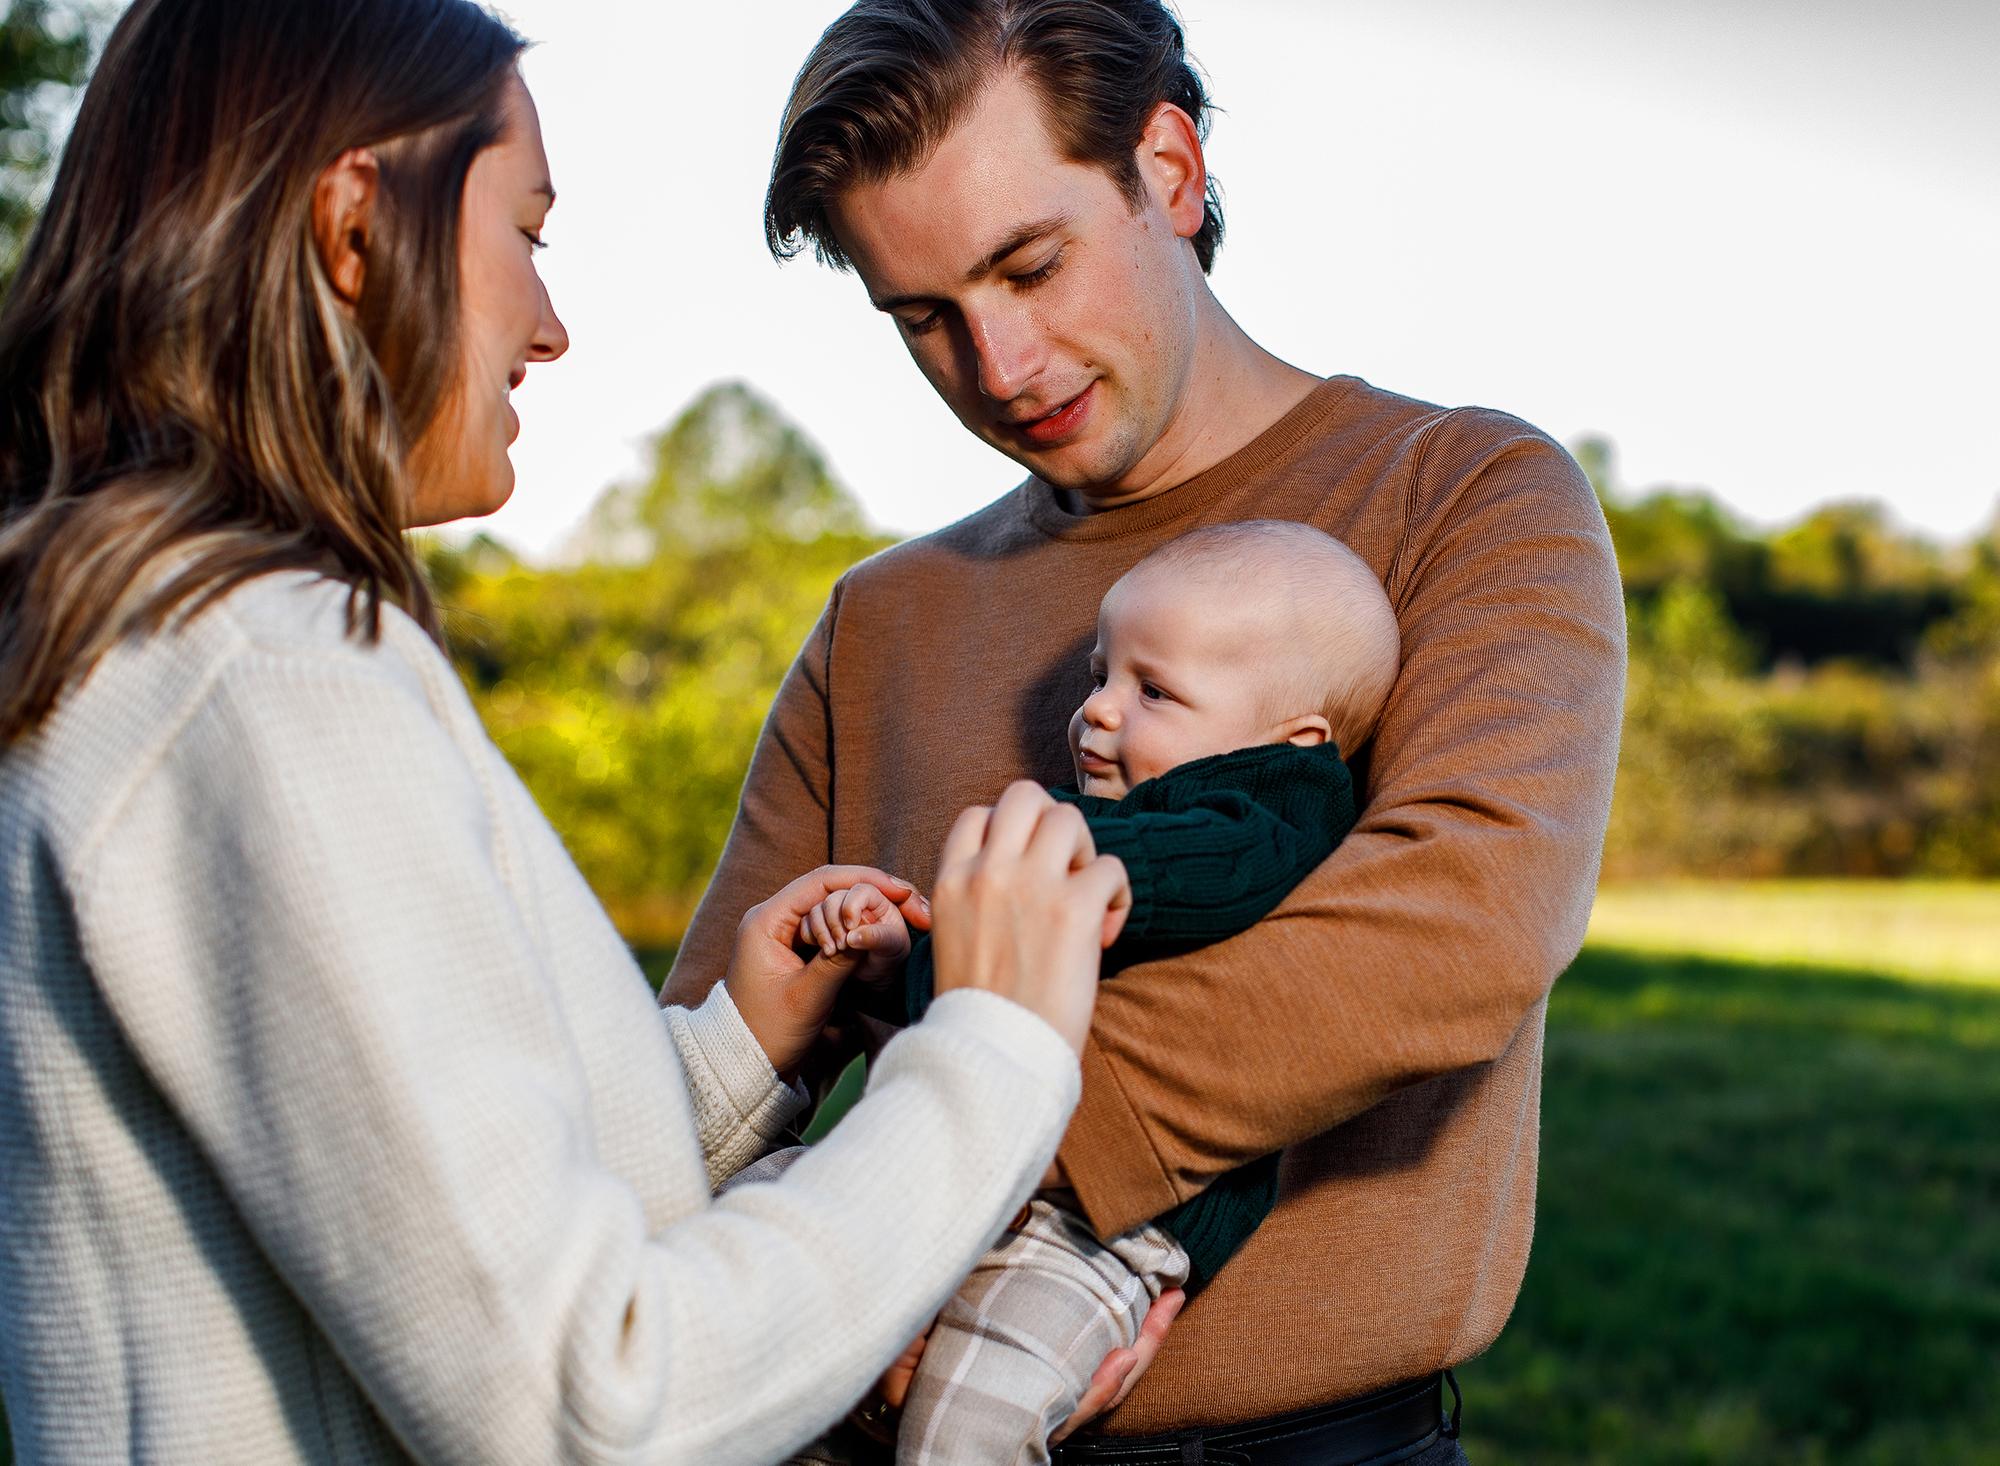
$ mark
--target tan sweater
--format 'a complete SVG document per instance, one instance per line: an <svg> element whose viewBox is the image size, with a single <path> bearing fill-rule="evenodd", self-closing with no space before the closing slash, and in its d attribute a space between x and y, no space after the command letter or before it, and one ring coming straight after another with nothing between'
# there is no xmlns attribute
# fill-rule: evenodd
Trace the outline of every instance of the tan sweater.
<svg viewBox="0 0 2000 1466"><path fill-rule="evenodd" d="M1234 1166L1288 1147L1276 1212L1177 1324L1158 1361L1108 1426L1121 1434L1236 1421L1329 1401L1468 1359L1495 1339L1517 1297L1532 1237L1544 1000L1585 932L1612 789L1625 667L1622 601L1610 540L1588 481L1558 445L1517 420L1484 409L1443 410L1334 377L1233 457L1171 491L1130 507L1078 518L1035 480L956 525L875 556L845 576L778 696L753 761L736 825L667 988L674 1001L698 1001L743 909L789 877L822 861L875 861L927 885L945 832L960 807L993 799L1011 779L1067 780L1066 720L1091 687L1087 662L1099 599L1113 581L1161 543L1200 524L1255 517L1300 518L1344 539L1382 576L1400 623L1405 663L1374 743L1358 762L1364 807L1355 831L1270 917L1237 937L1190 955L1131 968L1102 990L1077 1111L1059 1158L1093 1225L1106 1236L1161 1213Z"/></svg>

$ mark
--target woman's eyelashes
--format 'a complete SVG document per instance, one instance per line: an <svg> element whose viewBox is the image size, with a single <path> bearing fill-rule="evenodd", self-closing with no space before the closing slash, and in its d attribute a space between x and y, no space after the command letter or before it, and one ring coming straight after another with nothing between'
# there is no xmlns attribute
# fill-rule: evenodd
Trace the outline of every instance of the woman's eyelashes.
<svg viewBox="0 0 2000 1466"><path fill-rule="evenodd" d="M525 228L520 231L531 247L531 252L537 253L547 248L547 243L539 231Z"/></svg>

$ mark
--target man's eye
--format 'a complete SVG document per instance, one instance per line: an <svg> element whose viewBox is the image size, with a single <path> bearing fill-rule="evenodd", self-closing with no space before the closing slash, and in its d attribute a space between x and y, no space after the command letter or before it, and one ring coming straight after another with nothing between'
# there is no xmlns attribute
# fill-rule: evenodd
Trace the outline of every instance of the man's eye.
<svg viewBox="0 0 2000 1466"><path fill-rule="evenodd" d="M909 335L919 336L929 334L941 323L941 313L934 311L914 319L899 316L898 321Z"/></svg>
<svg viewBox="0 0 2000 1466"><path fill-rule="evenodd" d="M1055 275L1063 265L1064 252L1059 250L1043 264L1034 270L1012 277L1016 285L1031 287L1044 283Z"/></svg>

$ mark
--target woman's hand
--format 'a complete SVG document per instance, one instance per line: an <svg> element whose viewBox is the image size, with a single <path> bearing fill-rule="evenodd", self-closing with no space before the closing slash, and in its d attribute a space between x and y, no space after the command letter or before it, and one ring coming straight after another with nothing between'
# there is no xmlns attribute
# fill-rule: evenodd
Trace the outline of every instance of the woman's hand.
<svg viewBox="0 0 2000 1466"><path fill-rule="evenodd" d="M995 992L1025 1006L1051 1023L1080 1055L1095 1002L1101 950L1117 935L1130 908L1131 892L1123 865L1114 857L1097 855L1086 823L1076 807L1058 803L1032 782L1012 784L994 806L969 808L958 819L944 845L936 889L936 992L969 987Z"/></svg>
<svg viewBox="0 0 2000 1466"><path fill-rule="evenodd" d="M867 883L889 899L909 925L923 931L930 928L930 906L911 884L872 867L828 865L799 878L743 915L725 981L740 1015L780 1076L789 1080L819 1036L842 984L858 968L864 952L849 948L804 959L792 948L803 921L833 893Z"/></svg>

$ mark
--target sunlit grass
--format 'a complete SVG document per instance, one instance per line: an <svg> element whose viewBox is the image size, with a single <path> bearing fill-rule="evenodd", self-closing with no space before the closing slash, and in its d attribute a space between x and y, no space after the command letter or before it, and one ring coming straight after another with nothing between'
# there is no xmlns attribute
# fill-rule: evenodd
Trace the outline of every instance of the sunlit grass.
<svg viewBox="0 0 2000 1466"><path fill-rule="evenodd" d="M1722 959L1809 964L1925 980L2000 983L2000 883L1939 883L1872 881L1683 882L1607 886L1599 892L1587 942L1594 948L1709 956Z"/></svg>
<svg viewBox="0 0 2000 1466"><path fill-rule="evenodd" d="M1814 1466L2000 1463L2000 1396L1992 1390L2000 1333L2000 992L1979 984L1995 976L1991 888L1785 887L1615 893L1591 947L1557 986L1549 1015L1542 1115L1541 1186L1532 1261L1517 1313L1493 1351L1466 1367L1468 1450L1476 1466L1796 1462ZM1736 960L1636 949L1635 931L1657 944L1768 952L1773 960ZM1838 963L1808 966L1798 956L1827 950ZM1623 946L1599 945L1610 926Z"/></svg>

